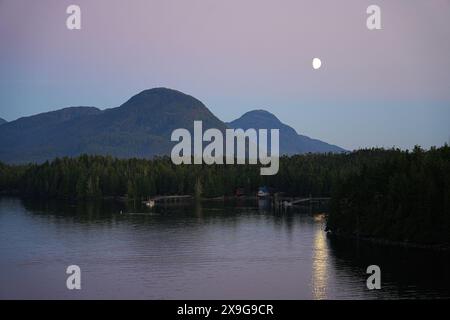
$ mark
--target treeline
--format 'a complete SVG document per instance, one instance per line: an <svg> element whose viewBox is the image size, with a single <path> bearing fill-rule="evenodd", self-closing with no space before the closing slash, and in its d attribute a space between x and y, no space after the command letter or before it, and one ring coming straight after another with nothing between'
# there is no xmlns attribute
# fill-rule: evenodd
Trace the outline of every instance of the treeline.
<svg viewBox="0 0 450 320"><path fill-rule="evenodd" d="M441 148L433 148L426 152L418 147L412 152L388 151L384 152L382 157L374 157L373 161L366 162L342 176L336 182L333 194L327 228L336 233L364 237L424 244L450 244L450 149L447 145Z"/></svg>
<svg viewBox="0 0 450 320"><path fill-rule="evenodd" d="M233 196L238 188L253 196L260 186L267 186L291 196L332 196L327 228L336 233L422 243L450 243L450 147L446 145L425 151L417 147L411 152L394 149L367 149L344 154L308 154L281 158L279 173L274 176L261 176L259 167L254 165L174 165L169 157L156 158L152 160L134 159L118 159L110 157L85 155L75 158L63 158L37 165L11 166L0 163L0 193L10 193L45 198L74 198L79 199L109 197L126 197L130 199L144 199L157 195L188 194L202 197Z"/></svg>
<svg viewBox="0 0 450 320"><path fill-rule="evenodd" d="M347 160L345 155L309 155L280 158L280 172L274 176L261 176L259 167L254 165L174 165L169 157L156 158L152 160L134 159L118 159L110 157L85 155L75 158L63 158L37 165L15 166L0 165L0 190L4 193L16 193L29 196L55 198L72 198L127 197L131 199L143 199L156 195L190 194L205 197L229 196L235 194L237 188L243 189L248 194L255 194L259 186L267 185L275 190L285 192L292 195L306 195L311 194L329 196L339 170Z"/></svg>

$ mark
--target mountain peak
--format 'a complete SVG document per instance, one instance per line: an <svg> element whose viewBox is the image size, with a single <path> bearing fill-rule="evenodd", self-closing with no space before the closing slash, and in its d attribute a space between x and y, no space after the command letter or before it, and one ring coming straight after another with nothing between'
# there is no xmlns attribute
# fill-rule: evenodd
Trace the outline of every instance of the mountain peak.
<svg viewBox="0 0 450 320"><path fill-rule="evenodd" d="M260 117L268 119L277 120L279 120L275 115L263 109L257 109L246 112L242 117Z"/></svg>
<svg viewBox="0 0 450 320"><path fill-rule="evenodd" d="M128 126L136 125L147 128L148 132L161 134L163 132L166 134L173 131L174 128L189 127L193 126L194 120L200 120L204 121L205 126L212 125L218 128L225 128L225 125L211 113L207 107L199 100L185 93L169 88L159 87L145 90L133 96L127 101L119 107L108 111L110 115L123 124L124 128Z"/></svg>
<svg viewBox="0 0 450 320"><path fill-rule="evenodd" d="M247 112L239 118L229 123L233 128L240 127L243 129L254 128L278 128L283 125L279 119L274 115L266 110L258 109L259 110L254 110Z"/></svg>
<svg viewBox="0 0 450 320"><path fill-rule="evenodd" d="M146 89L135 95L136 96L143 95L162 94L168 94L168 95L172 94L187 95L182 92L177 90L165 87L156 87L154 88Z"/></svg>
<svg viewBox="0 0 450 320"><path fill-rule="evenodd" d="M280 153L289 155L294 154L313 152L340 152L345 151L338 147L319 140L312 139L306 136L300 135L291 127L283 123L274 115L268 111L259 109L260 110L253 110L246 113L244 115L228 124L229 127L236 129L240 128L246 130L251 128L258 129L278 129L280 137Z"/></svg>
<svg viewBox="0 0 450 320"><path fill-rule="evenodd" d="M171 103L175 101L181 101L185 103L197 104L201 102L193 97L182 92L173 89L162 87L158 87L156 88L148 89L144 90L137 94L131 97L124 105L145 105L149 103L164 104Z"/></svg>

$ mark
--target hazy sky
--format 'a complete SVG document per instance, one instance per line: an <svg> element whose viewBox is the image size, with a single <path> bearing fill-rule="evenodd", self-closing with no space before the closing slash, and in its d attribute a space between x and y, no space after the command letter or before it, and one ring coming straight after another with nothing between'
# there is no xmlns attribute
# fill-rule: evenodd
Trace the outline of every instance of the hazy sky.
<svg viewBox="0 0 450 320"><path fill-rule="evenodd" d="M96 0L46 1L0 0L0 116L8 120L69 106L83 105L104 108L116 107L141 90L154 87L170 87L192 95L204 102L211 111L224 121L230 121L253 109L267 109L300 133L351 149L366 146L402 147L440 145L450 140L450 0L348 0L344 1L256 0ZM80 5L82 12L82 30L69 31L66 27L66 7L71 4ZM369 31L366 26L366 8L371 4L380 5L382 12L382 30ZM322 60L322 68L314 71L310 63L315 56Z"/></svg>

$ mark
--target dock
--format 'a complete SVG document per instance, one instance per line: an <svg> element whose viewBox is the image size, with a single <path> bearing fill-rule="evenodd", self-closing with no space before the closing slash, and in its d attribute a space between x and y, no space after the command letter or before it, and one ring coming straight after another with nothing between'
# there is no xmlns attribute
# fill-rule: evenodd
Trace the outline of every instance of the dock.
<svg viewBox="0 0 450 320"><path fill-rule="evenodd" d="M306 198L302 198L294 199L288 203L290 203L290 205L294 205L306 203L320 203L326 201L328 201L332 198L326 197L310 197Z"/></svg>
<svg viewBox="0 0 450 320"><path fill-rule="evenodd" d="M300 205L309 205L318 204L329 201L332 198L328 197L315 197L309 196L311 197L292 198L282 197L274 197L273 202L274 206L280 208L285 208Z"/></svg>
<svg viewBox="0 0 450 320"><path fill-rule="evenodd" d="M171 195L169 196L156 196L148 199L147 201L143 201L144 204L149 207L153 207L158 203L164 203L177 202L185 200L189 200L192 199L192 195Z"/></svg>

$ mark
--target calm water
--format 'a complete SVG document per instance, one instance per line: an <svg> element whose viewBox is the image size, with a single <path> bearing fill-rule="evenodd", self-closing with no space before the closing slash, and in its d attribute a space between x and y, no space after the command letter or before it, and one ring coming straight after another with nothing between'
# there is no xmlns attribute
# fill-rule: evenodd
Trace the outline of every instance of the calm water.
<svg viewBox="0 0 450 320"><path fill-rule="evenodd" d="M62 298L213 299L353 299L450 297L449 257L440 252L375 245L326 238L324 231L324 215L319 208L296 209L286 213L273 213L262 203L205 204L155 208L151 211L110 202L83 204L72 204L53 202L39 203L12 198L0 198L0 298ZM82 272L82 291L66 290L66 267L73 264L80 265ZM382 290L370 291L366 289L366 267L372 264L380 265L382 273Z"/></svg>

